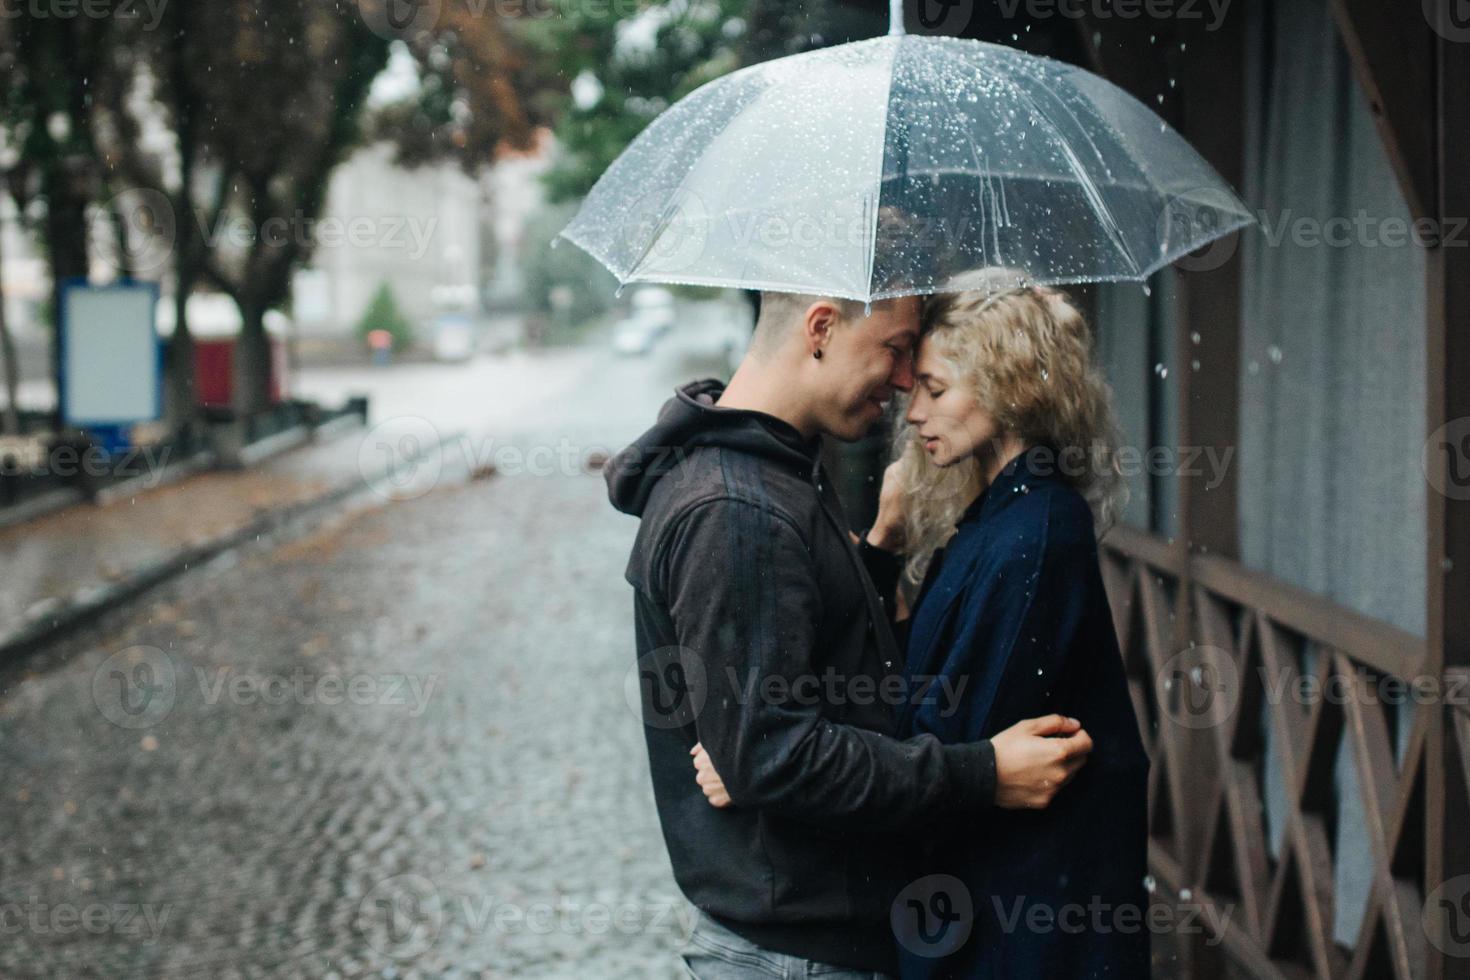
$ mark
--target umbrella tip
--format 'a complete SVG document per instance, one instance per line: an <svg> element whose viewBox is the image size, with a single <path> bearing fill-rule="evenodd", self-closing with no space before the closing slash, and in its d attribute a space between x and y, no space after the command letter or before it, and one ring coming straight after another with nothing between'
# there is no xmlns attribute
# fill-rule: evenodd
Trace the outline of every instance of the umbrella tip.
<svg viewBox="0 0 1470 980"><path fill-rule="evenodd" d="M903 18L903 0L890 0L889 7L890 19L889 32L890 36L905 34Z"/></svg>

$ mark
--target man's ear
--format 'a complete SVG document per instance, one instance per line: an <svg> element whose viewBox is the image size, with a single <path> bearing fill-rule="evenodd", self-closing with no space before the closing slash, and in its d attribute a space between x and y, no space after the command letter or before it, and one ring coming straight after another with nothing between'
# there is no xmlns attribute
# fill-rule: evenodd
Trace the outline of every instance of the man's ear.
<svg viewBox="0 0 1470 980"><path fill-rule="evenodd" d="M803 323L803 336L809 354L827 346L840 318L840 311L836 305L829 300L821 299L811 304L806 310Z"/></svg>

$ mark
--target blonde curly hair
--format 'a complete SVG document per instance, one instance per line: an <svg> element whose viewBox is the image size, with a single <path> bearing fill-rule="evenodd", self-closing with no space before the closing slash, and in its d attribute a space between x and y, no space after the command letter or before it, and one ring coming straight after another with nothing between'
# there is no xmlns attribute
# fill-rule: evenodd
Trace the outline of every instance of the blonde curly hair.
<svg viewBox="0 0 1470 980"><path fill-rule="evenodd" d="M1024 278L1013 270L994 268L969 273L946 284L951 291L929 296L924 306L922 343L955 369L958 383L967 385L1003 434L1014 434L1025 446L1045 446L1053 452L1057 471L1082 495L1092 509L1098 537L1111 527L1128 496L1117 459L1119 436L1110 389L1093 361L1092 336L1082 314L1063 292L1049 287L1024 285ZM947 542L964 510L985 487L980 461L973 455L947 467L936 466L907 425L896 432L895 453L904 502L904 530L907 554L905 576L911 584L921 582L935 551Z"/></svg>

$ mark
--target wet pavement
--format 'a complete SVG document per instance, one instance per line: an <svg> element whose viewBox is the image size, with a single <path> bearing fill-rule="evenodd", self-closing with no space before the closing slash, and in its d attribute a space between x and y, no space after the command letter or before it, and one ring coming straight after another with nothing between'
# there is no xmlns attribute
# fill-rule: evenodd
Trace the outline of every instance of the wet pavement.
<svg viewBox="0 0 1470 980"><path fill-rule="evenodd" d="M319 528L234 550L73 635L0 682L0 977L674 977L690 911L671 880L651 799L639 721L623 692L632 657L631 599L620 572L636 525L606 506L602 479L583 464L638 433L677 380L714 372L716 348L688 321L649 358L615 361L599 347L521 362L501 386L419 404L399 374L382 376L396 421L447 433L472 425L385 501L370 493Z"/></svg>
<svg viewBox="0 0 1470 980"><path fill-rule="evenodd" d="M480 357L469 363L404 364L386 368L321 369L302 372L295 385L297 395L336 405L357 394L370 394L369 425L287 453L246 470L208 472L165 486L167 457L141 452L128 463L142 490L100 506L81 504L0 530L0 568L5 569L5 587L0 590L0 641L31 623L44 622L69 605L80 603L185 548L197 548L237 533L271 510L305 505L345 489L364 488L414 456L428 453L426 464L402 479L421 482L425 468L476 468L488 463L516 471L515 447L539 439L553 456L586 455L615 428L622 410L644 411L646 399L617 399L618 405L589 404L582 392L656 391L661 398L676 380L706 369L739 308L691 304L687 327L645 359L614 359L600 334L588 346ZM522 457L520 469L546 468ZM451 440L440 454L432 450L440 440ZM559 457L551 459L558 471L567 469Z"/></svg>

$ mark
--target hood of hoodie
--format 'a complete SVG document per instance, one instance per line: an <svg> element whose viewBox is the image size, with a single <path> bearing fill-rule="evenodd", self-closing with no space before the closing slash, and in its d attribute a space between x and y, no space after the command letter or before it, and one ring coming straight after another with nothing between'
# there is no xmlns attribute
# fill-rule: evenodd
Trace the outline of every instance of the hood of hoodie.
<svg viewBox="0 0 1470 980"><path fill-rule="evenodd" d="M674 396L663 405L653 426L611 460L603 470L611 503L621 512L640 517L657 482L681 464L696 448L716 445L781 461L807 474L817 461L820 438L805 439L789 422L761 412L715 406L726 385L713 378L691 382L676 389Z"/></svg>

